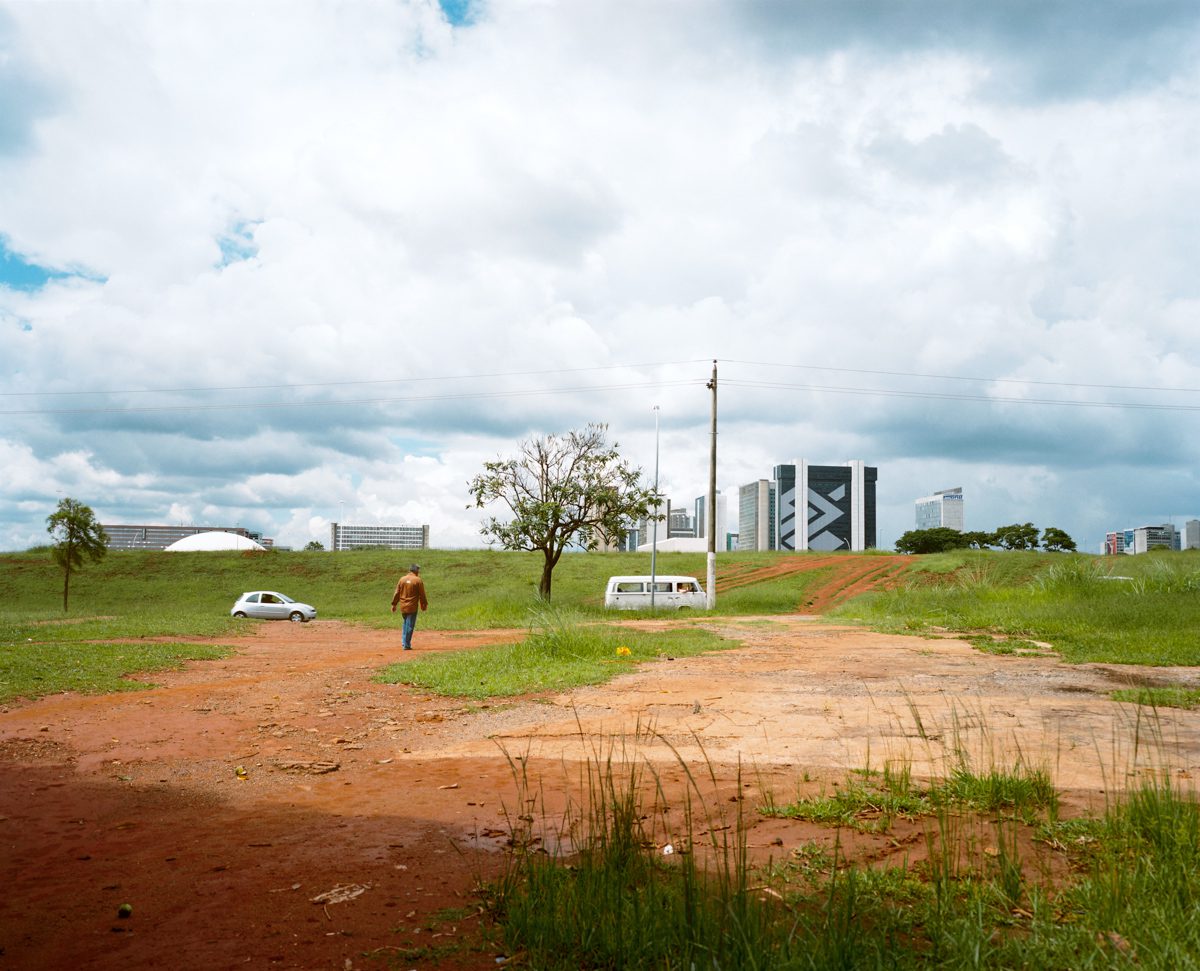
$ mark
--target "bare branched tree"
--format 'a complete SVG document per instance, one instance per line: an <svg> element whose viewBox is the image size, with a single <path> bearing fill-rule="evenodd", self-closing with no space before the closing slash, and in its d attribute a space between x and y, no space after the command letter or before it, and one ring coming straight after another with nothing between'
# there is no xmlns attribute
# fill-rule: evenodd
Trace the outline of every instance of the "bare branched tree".
<svg viewBox="0 0 1200 971"><path fill-rule="evenodd" d="M501 501L512 515L506 518L490 517L481 525L481 533L509 550L541 551L545 559L538 593L546 600L551 599L552 573L566 547L574 543L592 551L603 542L620 541L632 522L645 518L662 499L654 489L642 485L642 472L621 459L616 442L610 445L606 442L607 425L590 423L584 430L532 438L521 443L518 456L485 463L483 472L468 484L475 508Z"/></svg>

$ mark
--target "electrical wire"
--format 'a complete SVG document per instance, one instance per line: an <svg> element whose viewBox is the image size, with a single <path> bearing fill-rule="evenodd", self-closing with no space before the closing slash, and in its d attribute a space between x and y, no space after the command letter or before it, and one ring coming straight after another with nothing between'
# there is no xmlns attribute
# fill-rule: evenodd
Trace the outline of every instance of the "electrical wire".
<svg viewBox="0 0 1200 971"><path fill-rule="evenodd" d="M988 403L1050 405L1073 407L1093 407L1119 409L1176 411L1195 412L1200 411L1200 405L1181 405L1134 402L1076 401L1065 399L1024 398L956 393L905 391L885 389L855 388L818 385L796 385L772 382L759 382L725 378L720 384L724 387L732 386L763 389L820 392L866 396L893 397L940 400L980 401Z"/></svg>
<svg viewBox="0 0 1200 971"><path fill-rule="evenodd" d="M507 371L452 375L431 375L400 378L282 384L169 388L149 388L94 390L24 391L0 391L0 397L109 395L205 393L241 391L288 390L298 389L363 386L437 381L470 380L503 377L522 377L579 373L609 370L653 368L690 365L706 362L699 359L684 361L631 364L598 365L589 367Z"/></svg>
<svg viewBox="0 0 1200 971"><path fill-rule="evenodd" d="M965 381L987 383L1003 383L1089 389L1200 393L1200 388L1195 388L1063 382L1021 378L1004 378L938 374L885 370L877 370L788 363L732 360L723 360L721 363L760 367L774 367L896 377L907 377L925 379Z"/></svg>
<svg viewBox="0 0 1200 971"><path fill-rule="evenodd" d="M699 375L695 378L547 388L524 388L496 391L468 391L434 394L310 400L196 403L132 406L102 405L68 408L0 409L0 416L156 413L358 406L462 400L490 400L563 394L617 392L692 386L706 380ZM1106 401L1016 397L982 394L802 384L724 377L720 381L722 387L914 399L968 401L999 404L1190 412L1200 411L1200 405L1126 401ZM128 389L121 391L0 392L0 396L106 395L216 393L391 385L395 384L572 374L603 371L674 367L708 363L708 359L682 361L430 376L395 379L319 382L314 383L159 389ZM780 363L728 360L722 363L753 367L776 367L892 377L1021 384L1097 390L1125 390L1191 392L1199 389L1073 383L1006 378L988 378Z"/></svg>
<svg viewBox="0 0 1200 971"><path fill-rule="evenodd" d="M702 384L702 378L695 379L622 384L500 391L349 399L329 399L302 401L224 403L134 406L130 407L102 406L77 408L0 410L0 415L62 415L158 413L193 411L215 411L294 408L299 407L334 407L461 400L497 399L559 394L657 389Z"/></svg>

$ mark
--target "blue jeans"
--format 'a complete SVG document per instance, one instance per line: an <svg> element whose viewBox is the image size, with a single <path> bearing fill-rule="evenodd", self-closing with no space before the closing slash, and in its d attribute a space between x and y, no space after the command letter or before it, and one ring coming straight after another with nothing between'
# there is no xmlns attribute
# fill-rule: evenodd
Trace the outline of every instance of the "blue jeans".
<svg viewBox="0 0 1200 971"><path fill-rule="evenodd" d="M413 633L416 625L417 615L415 612L410 614L403 614L402 639L403 650L410 650Z"/></svg>

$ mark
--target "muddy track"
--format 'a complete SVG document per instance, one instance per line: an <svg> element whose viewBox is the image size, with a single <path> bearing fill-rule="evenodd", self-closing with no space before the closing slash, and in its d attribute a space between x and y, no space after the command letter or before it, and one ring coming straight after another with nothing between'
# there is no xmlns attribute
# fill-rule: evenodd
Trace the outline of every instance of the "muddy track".
<svg viewBox="0 0 1200 971"><path fill-rule="evenodd" d="M892 586L913 558L902 555L883 555L867 557L828 556L818 557L799 555L794 557L783 557L777 562L765 567L743 569L718 577L716 592L720 593L799 573L825 571L830 575L808 591L804 601L797 605L797 609L807 613L821 613L852 597L872 590Z"/></svg>

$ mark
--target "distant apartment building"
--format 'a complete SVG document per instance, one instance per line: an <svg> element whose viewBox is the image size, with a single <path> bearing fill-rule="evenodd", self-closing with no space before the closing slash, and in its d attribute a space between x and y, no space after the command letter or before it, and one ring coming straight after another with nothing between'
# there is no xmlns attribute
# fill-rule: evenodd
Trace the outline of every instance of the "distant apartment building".
<svg viewBox="0 0 1200 971"><path fill-rule="evenodd" d="M359 548L381 547L400 550L407 549L420 549L429 547L429 525L416 526L354 525L334 522L331 526L331 535L330 546L331 551L340 551Z"/></svg>
<svg viewBox="0 0 1200 971"><path fill-rule="evenodd" d="M827 552L838 550L860 551L876 546L876 487L878 470L856 459L841 465L814 465L802 460L775 466L774 481L778 498L774 548L781 550L815 550Z"/></svg>
<svg viewBox="0 0 1200 971"><path fill-rule="evenodd" d="M665 534L666 538L694 538L697 534L691 510L685 505L678 505L668 501ZM660 526L660 536L664 532Z"/></svg>
<svg viewBox="0 0 1200 971"><path fill-rule="evenodd" d="M949 528L962 532L965 527L964 500L961 486L951 489L941 490L929 496L918 498L915 502L916 529L921 530L936 528Z"/></svg>
<svg viewBox="0 0 1200 971"><path fill-rule="evenodd" d="M1114 555L1123 554L1125 550L1125 531L1114 531L1106 534L1103 552L1107 555Z"/></svg>
<svg viewBox="0 0 1200 971"><path fill-rule="evenodd" d="M1183 534L1182 549L1200 549L1200 520L1193 519L1185 522Z"/></svg>
<svg viewBox="0 0 1200 971"><path fill-rule="evenodd" d="M262 536L261 532L252 531L241 527L230 527L199 525L182 526L111 524L101 524L109 539L108 548L112 550L163 550L172 544L186 537L208 532L226 532L247 538L267 548L273 547L273 540Z"/></svg>
<svg viewBox="0 0 1200 971"><path fill-rule="evenodd" d="M775 549L775 523L777 492L776 484L770 480L762 479L739 487L738 550L761 551Z"/></svg>

